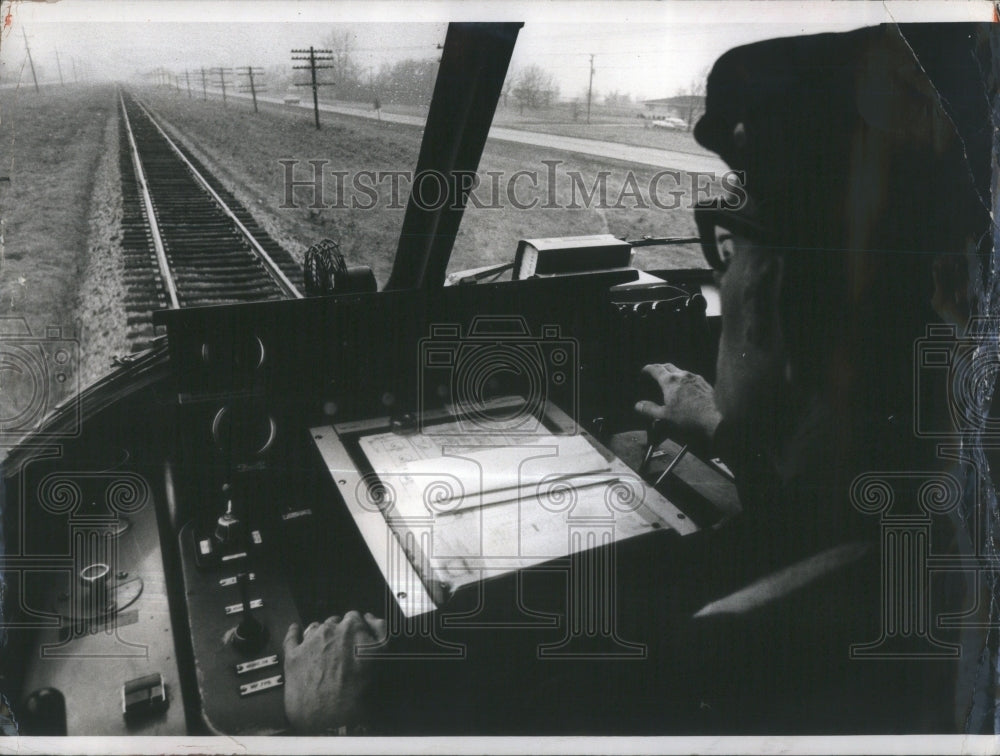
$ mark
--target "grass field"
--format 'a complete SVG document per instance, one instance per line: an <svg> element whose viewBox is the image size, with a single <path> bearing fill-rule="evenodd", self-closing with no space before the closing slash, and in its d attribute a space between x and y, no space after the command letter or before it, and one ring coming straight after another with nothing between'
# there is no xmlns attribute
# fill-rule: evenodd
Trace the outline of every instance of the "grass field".
<svg viewBox="0 0 1000 756"><path fill-rule="evenodd" d="M311 207L312 189L298 189L292 198L299 207L283 208L285 169L278 160L296 159L295 179L311 178L310 160L326 160L323 200L335 206L339 197L330 171L346 171L348 184L361 171L409 171L415 166L422 136L418 128L323 112L323 129L315 130L309 112L266 109L255 115L245 104L193 99L169 90L148 90L142 94L158 113L199 146L217 172L257 214L269 232L296 254L324 236L338 238L350 263L371 264L381 285L387 280L403 218L409 184L394 198L390 181L371 182L378 201L354 192L350 198L375 207ZM643 195L656 170L528 146L489 142L480 166L482 208L471 207L465 214L449 267L449 271L511 261L519 238L608 233L636 238L645 235L694 235L695 227L685 200L680 208L665 210L627 197L619 201L623 186L632 179ZM636 258L642 267L686 267L703 265L700 251L693 246L681 248L646 248ZM601 171L606 171L607 201L584 208L580 192L573 210L573 172L588 189ZM515 172L525 170L538 172L540 188L533 192L523 176L514 191L538 200L535 207L521 210L508 200L507 189ZM541 161L559 159L557 183L546 185L547 166ZM489 172L501 175L499 193L491 191ZM660 201L670 201L667 184L662 184Z"/></svg>
<svg viewBox="0 0 1000 756"><path fill-rule="evenodd" d="M21 318L38 342L33 348L49 376L38 379L22 364L6 363L0 371L0 423L5 423L36 400L50 406L75 386L77 349L71 344L69 363L64 363L56 346L61 339L77 340L80 330L74 313L78 283L86 264L90 207L95 170L104 148L104 129L113 106L111 87L86 87L66 88L48 87L37 93L25 88L0 92L0 153L3 165L0 173L10 176L10 185L0 189L0 205L5 227L5 245L0 263L0 326L5 336L21 330ZM62 381L53 378L55 369L69 378ZM49 392L45 397L31 393L40 388ZM61 329L59 338L49 328ZM53 361L59 356L58 369Z"/></svg>

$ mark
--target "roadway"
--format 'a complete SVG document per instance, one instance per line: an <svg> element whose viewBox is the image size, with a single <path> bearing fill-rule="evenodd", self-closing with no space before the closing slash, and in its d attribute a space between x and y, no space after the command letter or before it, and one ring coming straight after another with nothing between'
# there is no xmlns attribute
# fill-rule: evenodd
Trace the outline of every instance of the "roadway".
<svg viewBox="0 0 1000 756"><path fill-rule="evenodd" d="M493 126L489 133L489 139L539 147L552 150L559 150L594 157L606 158L663 169L671 169L686 172L724 173L728 167L717 157L705 155L584 138L563 136L547 133ZM373 110L326 103L319 103L319 111L375 120L380 116ZM422 129L425 123L425 117L389 113L382 111L381 121L418 127ZM300 104L286 105L282 98L258 95L257 102L289 108L295 108L312 112L311 98L304 98ZM227 97L250 100L250 95L241 93L228 93ZM209 89L210 94L222 95Z"/></svg>

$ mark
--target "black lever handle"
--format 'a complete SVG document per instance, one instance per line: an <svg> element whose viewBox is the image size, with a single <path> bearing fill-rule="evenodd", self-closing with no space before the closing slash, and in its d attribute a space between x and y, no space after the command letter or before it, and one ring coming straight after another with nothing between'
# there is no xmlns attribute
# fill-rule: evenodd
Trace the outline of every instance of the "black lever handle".
<svg viewBox="0 0 1000 756"><path fill-rule="evenodd" d="M240 592L242 604L242 617L233 634L232 641L234 646L243 653L250 654L258 651L266 644L268 635L266 627L254 617L249 594L249 574L241 571L237 576L237 582Z"/></svg>

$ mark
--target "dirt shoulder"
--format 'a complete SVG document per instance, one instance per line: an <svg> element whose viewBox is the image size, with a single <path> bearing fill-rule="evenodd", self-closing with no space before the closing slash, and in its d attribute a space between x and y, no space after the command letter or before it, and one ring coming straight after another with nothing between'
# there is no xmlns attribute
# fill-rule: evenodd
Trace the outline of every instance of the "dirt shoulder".
<svg viewBox="0 0 1000 756"><path fill-rule="evenodd" d="M124 300L126 291L123 279L121 236L122 198L119 158L119 111L115 108L106 124L103 141L104 147L96 172L90 206L86 264L77 294L76 310L80 343L80 384L86 385L106 374L112 365L112 359L129 351Z"/></svg>

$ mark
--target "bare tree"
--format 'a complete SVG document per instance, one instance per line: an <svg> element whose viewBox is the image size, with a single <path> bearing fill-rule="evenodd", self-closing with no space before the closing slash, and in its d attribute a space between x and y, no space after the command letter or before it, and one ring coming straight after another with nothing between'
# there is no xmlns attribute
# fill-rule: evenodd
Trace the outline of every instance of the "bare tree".
<svg viewBox="0 0 1000 756"><path fill-rule="evenodd" d="M382 94L386 102L416 105L427 105L432 96L437 74L438 66L437 60L432 58L406 59L382 66L374 83L375 90Z"/></svg>
<svg viewBox="0 0 1000 756"><path fill-rule="evenodd" d="M710 69L707 67L702 70L700 74L692 80L689 86L678 90L676 99L683 118L687 124L687 131L691 131L695 123L705 112L705 101L707 77Z"/></svg>
<svg viewBox="0 0 1000 756"><path fill-rule="evenodd" d="M272 64L266 68L265 73L266 80L268 81L268 88L275 92L281 92L291 87L294 80L293 71L289 65L285 64Z"/></svg>
<svg viewBox="0 0 1000 756"><path fill-rule="evenodd" d="M502 101L502 106L506 109L508 106L508 102L511 95L514 84L514 78L512 75L508 75L505 80L501 91Z"/></svg>
<svg viewBox="0 0 1000 756"><path fill-rule="evenodd" d="M365 99L366 93L362 73L362 69L355 57L356 46L353 33L345 30L332 32L323 39L321 47L332 50L332 68L328 73L334 84L339 99Z"/></svg>
<svg viewBox="0 0 1000 756"><path fill-rule="evenodd" d="M617 90L614 90L604 96L604 104L611 107L625 107L632 104L632 97L630 93L622 93Z"/></svg>
<svg viewBox="0 0 1000 756"><path fill-rule="evenodd" d="M523 114L524 108L537 109L551 106L558 95L559 90L552 75L537 65L532 65L523 69L516 74L511 92L519 107L519 111Z"/></svg>

